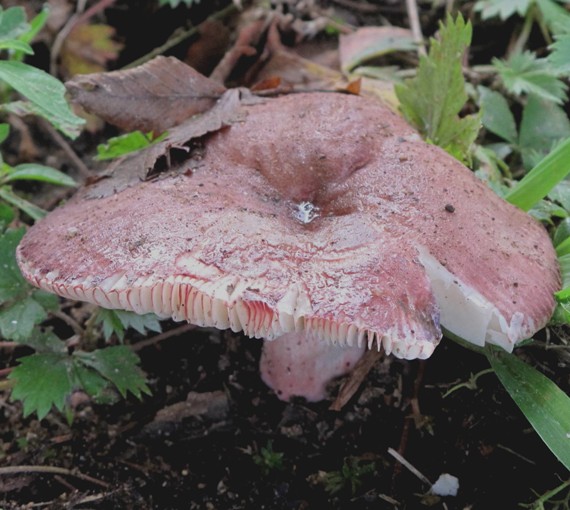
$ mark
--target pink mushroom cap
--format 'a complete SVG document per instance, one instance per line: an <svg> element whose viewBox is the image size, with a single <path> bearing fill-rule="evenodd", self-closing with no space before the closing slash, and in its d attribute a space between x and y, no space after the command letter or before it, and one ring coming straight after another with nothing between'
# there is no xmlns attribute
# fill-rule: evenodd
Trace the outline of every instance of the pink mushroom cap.
<svg viewBox="0 0 570 510"><path fill-rule="evenodd" d="M297 351L274 345L261 363L265 381L286 380L278 372L295 366L316 372L311 387L270 382L282 395L303 394L312 399L322 398L324 383L338 370L324 371L311 361L322 348L310 344L321 341L338 344L337 366L342 364L348 348L351 367L365 346L383 348L386 353L409 359L429 357L442 337L440 326L480 346L491 342L508 350L546 325L555 305L553 294L561 286L555 251L544 228L524 212L502 200L463 165L437 147L426 143L397 115L372 99L335 93L308 93L285 96L241 107L244 119L205 137L203 153L182 163L178 170L98 198L89 186L28 230L18 249L18 262L25 277L35 285L65 297L91 302L106 308L118 308L201 325L244 332L247 336L272 340L294 332L306 334ZM271 378L263 367L271 367Z"/></svg>

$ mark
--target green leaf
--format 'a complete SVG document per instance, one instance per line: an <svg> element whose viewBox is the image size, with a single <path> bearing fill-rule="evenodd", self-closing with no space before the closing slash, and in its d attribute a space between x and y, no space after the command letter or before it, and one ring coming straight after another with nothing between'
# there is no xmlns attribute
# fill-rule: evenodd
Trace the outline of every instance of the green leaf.
<svg viewBox="0 0 570 510"><path fill-rule="evenodd" d="M136 131L109 139L106 144L100 144L97 148L97 155L95 159L100 161L111 159L139 150L148 146L151 144L151 137L144 134L140 131Z"/></svg>
<svg viewBox="0 0 570 510"><path fill-rule="evenodd" d="M493 59L493 64L506 90L516 96L527 94L534 94L544 99L560 104L566 99L566 84L557 78L557 73L546 58L537 58L535 54L529 51L514 54L508 61Z"/></svg>
<svg viewBox="0 0 570 510"><path fill-rule="evenodd" d="M553 102L541 99L535 96L530 96L523 110L522 118L519 130L519 144L525 168L529 169L537 163L535 156L538 155L538 162L560 141L570 137L570 121L564 110Z"/></svg>
<svg viewBox="0 0 570 510"><path fill-rule="evenodd" d="M554 246L558 249L559 245L560 245L564 242L570 238L570 218L561 221L555 231L553 237L553 242ZM559 257L562 253L558 253Z"/></svg>
<svg viewBox="0 0 570 510"><path fill-rule="evenodd" d="M44 418L53 405L60 411L64 409L67 399L74 388L73 359L66 354L44 353L38 353L18 359L20 364L14 368L8 377L15 382L11 395L13 399L22 401L24 406L24 417L36 412L39 420Z"/></svg>
<svg viewBox="0 0 570 510"><path fill-rule="evenodd" d="M89 353L81 352L76 352L77 356L83 364L94 369L103 377L115 385L120 394L125 398L129 391L138 398L142 398L142 393L150 394L150 390L146 384L145 378L137 365L141 361L138 357L131 349L126 346L112 346Z"/></svg>
<svg viewBox="0 0 570 510"><path fill-rule="evenodd" d="M14 209L7 204L0 202L0 235L4 231L7 226L14 220L15 216Z"/></svg>
<svg viewBox="0 0 570 510"><path fill-rule="evenodd" d="M18 208L30 216L33 220L38 220L45 216L46 212L42 209L13 193L10 187L4 186L0 186L0 198L12 205Z"/></svg>
<svg viewBox="0 0 570 510"><path fill-rule="evenodd" d="M65 87L60 81L43 71L21 62L9 61L0 61L0 78L33 103L37 111L57 128L73 139L79 135L81 126L84 124L84 120L76 116L71 110L65 99Z"/></svg>
<svg viewBox="0 0 570 510"><path fill-rule="evenodd" d="M558 302L567 302L570 298L570 255L566 254L558 257L558 260L560 267L562 279L562 290L554 294Z"/></svg>
<svg viewBox="0 0 570 510"><path fill-rule="evenodd" d="M536 166L517 184L515 188L506 195L505 199L511 203L526 211L530 209L543 198L562 180L570 173L570 138L560 144Z"/></svg>
<svg viewBox="0 0 570 510"><path fill-rule="evenodd" d="M498 17L502 20L505 20L515 14L520 16L524 16L533 2L533 0L478 0L475 4L475 11L480 12L482 19L486 19Z"/></svg>
<svg viewBox="0 0 570 510"><path fill-rule="evenodd" d="M44 331L39 330L39 328L35 328L28 337L25 342L21 342L32 348L37 352L42 353L67 354L67 348L65 342L63 341L49 329Z"/></svg>
<svg viewBox="0 0 570 510"><path fill-rule="evenodd" d="M69 176L53 168L38 164L32 163L28 164L21 164L14 167L12 169L4 178L0 178L0 182L7 183L20 180L31 180L45 182L58 185L77 187L77 183Z"/></svg>
<svg viewBox="0 0 570 510"><path fill-rule="evenodd" d="M109 382L102 377L99 373L89 367L84 365L79 359L75 364L76 376L80 386L87 394L96 399L107 389L109 388Z"/></svg>
<svg viewBox="0 0 570 510"><path fill-rule="evenodd" d="M539 10L542 19L550 31L554 34L559 34L570 31L570 13L556 1L550 0L535 0L537 6ZM563 3L568 3L564 0L559 0Z"/></svg>
<svg viewBox="0 0 570 510"><path fill-rule="evenodd" d="M570 181L566 180L562 180L549 192L548 197L551 200L555 201L560 204L566 211L570 211Z"/></svg>
<svg viewBox="0 0 570 510"><path fill-rule="evenodd" d="M5 41L0 41L0 50L8 50L17 51L26 54L30 55L34 53L31 47L26 43L22 41L15 40Z"/></svg>
<svg viewBox="0 0 570 510"><path fill-rule="evenodd" d="M35 300L31 296L27 296L0 308L0 336L21 343L27 343L26 340L30 337L35 326L47 318L47 311Z"/></svg>
<svg viewBox="0 0 570 510"><path fill-rule="evenodd" d="M133 328L140 333L144 335L149 330L157 332L161 332L161 325L156 315L152 314L148 314L140 315L133 312L120 310L114 310L99 308L97 312L96 323L102 323L104 336L108 340L114 332L121 341L124 339L125 330L129 328Z"/></svg>
<svg viewBox="0 0 570 510"><path fill-rule="evenodd" d="M491 366L495 371L499 379L535 430L553 453L566 468L570 470L570 398L560 388L544 375L522 361L516 356L503 351L497 348L486 348L486 354Z"/></svg>
<svg viewBox="0 0 570 510"><path fill-rule="evenodd" d="M44 26L47 22L50 10L49 4L45 3L42 8L42 9L29 23L29 28L18 38L27 43L31 43L35 37Z"/></svg>
<svg viewBox="0 0 570 510"><path fill-rule="evenodd" d="M0 143L3 143L7 138L9 134L10 128L9 124L5 123L0 123ZM1 158L0 161L1 163Z"/></svg>
<svg viewBox="0 0 570 510"><path fill-rule="evenodd" d="M559 75L570 76L570 34L564 34L556 37L554 43L549 48L552 53L548 56L548 60L552 67L556 70Z"/></svg>
<svg viewBox="0 0 570 510"><path fill-rule="evenodd" d="M18 244L22 238L25 232L24 228L9 230L0 236L0 305L7 301L15 298L27 290L27 283L21 274L16 262L15 255L15 251Z"/></svg>
<svg viewBox="0 0 570 510"><path fill-rule="evenodd" d="M440 24L439 39L431 39L429 55L421 57L416 77L396 86L395 91L400 102L402 112L408 121L419 129L423 136L429 141L443 148L461 160L469 161L469 147L477 136L480 123L480 116L468 116L460 119L458 115L467 99L461 64L462 58L471 41L472 27L459 14L455 21L449 15L445 24Z"/></svg>
<svg viewBox="0 0 570 510"><path fill-rule="evenodd" d="M160 333L161 331L161 326L157 316L151 313L142 315L127 311L119 310L114 310L125 329L132 328L143 335L147 333L148 330Z"/></svg>
<svg viewBox="0 0 570 510"><path fill-rule="evenodd" d="M3 10L0 6L0 41L5 41L15 39L30 29L30 27L27 22L24 7L13 7Z"/></svg>
<svg viewBox="0 0 570 510"><path fill-rule="evenodd" d="M15 255L16 248L24 233L24 228L16 230L9 230L0 236L0 335L4 338L24 343L29 339L35 326L45 319L48 311L57 309L58 303L58 297L37 289L28 284L21 274L17 265Z"/></svg>
<svg viewBox="0 0 570 510"><path fill-rule="evenodd" d="M482 110L482 125L489 131L513 144L517 144L518 136L516 122L514 116L511 111L508 102L502 94L482 86L481 86L477 88L480 95L480 106Z"/></svg>

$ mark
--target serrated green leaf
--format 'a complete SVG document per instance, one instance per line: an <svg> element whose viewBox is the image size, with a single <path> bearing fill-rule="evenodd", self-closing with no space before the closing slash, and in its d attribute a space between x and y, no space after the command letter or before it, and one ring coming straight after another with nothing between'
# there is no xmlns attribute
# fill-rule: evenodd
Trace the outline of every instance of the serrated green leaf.
<svg viewBox="0 0 570 510"><path fill-rule="evenodd" d="M552 67L556 70L559 75L570 76L570 34L564 34L556 37L555 41L549 48L552 53L548 56L548 60Z"/></svg>
<svg viewBox="0 0 570 510"><path fill-rule="evenodd" d="M161 325L156 315L152 314L148 314L140 315L133 312L121 310L112 310L101 308L97 311L96 323L102 323L104 336L108 340L114 332L121 341L124 339L124 334L126 329L132 328L142 334L146 334L148 330L159 332L161 331Z"/></svg>
<svg viewBox="0 0 570 510"><path fill-rule="evenodd" d="M80 386L87 394L94 398L99 397L109 386L109 382L102 377L98 372L78 361L75 364L76 376Z"/></svg>
<svg viewBox="0 0 570 510"><path fill-rule="evenodd" d="M486 356L499 379L532 426L548 447L566 468L570 470L570 398L553 382L541 373L522 361L516 356L496 348L486 348Z"/></svg>
<svg viewBox="0 0 570 510"><path fill-rule="evenodd" d="M480 106L482 110L482 124L488 130L506 140L512 144L516 144L518 140L518 136L516 122L508 103L504 96L497 92L482 86L477 89L480 95Z"/></svg>
<svg viewBox="0 0 570 510"><path fill-rule="evenodd" d="M114 346L87 353L75 353L78 358L81 362L97 371L103 377L115 385L120 394L124 397L130 392L140 399L143 393L150 394L150 390L146 384L145 378L137 365L141 361L138 357L131 349L126 346Z"/></svg>
<svg viewBox="0 0 570 510"><path fill-rule="evenodd" d="M535 54L529 51L515 54L508 61L500 60L495 58L492 62L506 90L516 96L527 94L533 94L541 98L560 104L566 99L566 84L557 78L557 73L551 66L550 62L545 58L537 58Z"/></svg>
<svg viewBox="0 0 570 510"><path fill-rule="evenodd" d="M108 340L115 333L121 342L124 338L124 333L125 329L121 321L115 311L107 309L101 308L97 310L97 316L95 320L96 324L101 323L103 327L103 333L106 340Z"/></svg>
<svg viewBox="0 0 570 510"><path fill-rule="evenodd" d="M483 20L498 17L502 20L505 20L515 14L522 16L524 16L534 0L478 0L475 4L475 11L480 12Z"/></svg>
<svg viewBox="0 0 570 510"><path fill-rule="evenodd" d="M73 139L78 136L84 121L73 113L65 99L65 87L60 81L43 71L21 62L11 61L0 61L0 78L33 103L37 113L44 117L58 129Z"/></svg>
<svg viewBox="0 0 570 510"><path fill-rule="evenodd" d="M125 329L132 328L141 334L146 334L148 330L160 333L161 331L161 326L157 316L151 313L142 315L137 314L133 312L121 310L115 310L114 313L116 313Z"/></svg>
<svg viewBox="0 0 570 510"><path fill-rule="evenodd" d="M11 395L13 399L22 401L24 406L24 417L36 412L39 419L43 419L54 405L60 411L64 409L67 400L74 388L73 359L66 354L44 353L38 353L18 359L20 364L14 368L8 377L15 382Z"/></svg>
<svg viewBox="0 0 570 510"><path fill-rule="evenodd" d="M15 257L15 251L17 246L25 232L24 228L13 230L9 230L0 236L0 304L16 297L26 290L27 283L22 276L17 265Z"/></svg>
<svg viewBox="0 0 570 510"><path fill-rule="evenodd" d="M20 180L31 180L66 186L77 186L77 184L71 177L56 169L42 165L33 163L27 163L18 165L12 168L10 172L0 180L3 183L9 183Z"/></svg>
<svg viewBox="0 0 570 510"><path fill-rule="evenodd" d="M431 39L429 55L421 57L416 77L396 86L395 90L400 103L402 112L408 121L416 127L426 139L446 150L463 161L469 161L469 147L478 134L480 122L479 116L469 116L460 119L458 115L467 100L461 65L462 58L471 41L472 29L471 24L458 15L455 21L449 15L445 24L440 24L439 39Z"/></svg>

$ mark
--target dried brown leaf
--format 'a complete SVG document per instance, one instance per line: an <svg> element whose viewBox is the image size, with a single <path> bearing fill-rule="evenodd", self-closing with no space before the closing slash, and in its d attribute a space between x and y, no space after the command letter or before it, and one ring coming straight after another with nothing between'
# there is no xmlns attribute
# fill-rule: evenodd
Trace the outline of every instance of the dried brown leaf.
<svg viewBox="0 0 570 510"><path fill-rule="evenodd" d="M129 131L136 130L159 133L181 123L193 115L209 110L224 92L224 87L200 74L190 67L175 58L160 56L141 66L128 70L78 76L67 82L66 86L73 101L79 104L88 111L121 128Z"/></svg>
<svg viewBox="0 0 570 510"><path fill-rule="evenodd" d="M201 156L199 139L208 133L212 133L239 120L243 120L245 113L241 107L242 101L242 94L246 95L245 102L262 101L249 95L245 90L231 89L224 94L214 107L201 115L194 116L172 129L167 137L143 150L125 156L114 161L99 179L84 189L85 196L92 198L99 198L111 195L140 182L156 177L160 174L171 171L177 173L183 173L192 167L191 160L198 165Z"/></svg>

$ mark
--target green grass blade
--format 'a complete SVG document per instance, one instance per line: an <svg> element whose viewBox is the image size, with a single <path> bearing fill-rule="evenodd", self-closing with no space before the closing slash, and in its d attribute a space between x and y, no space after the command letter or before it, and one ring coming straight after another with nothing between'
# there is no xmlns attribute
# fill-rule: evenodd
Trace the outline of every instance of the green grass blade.
<svg viewBox="0 0 570 510"><path fill-rule="evenodd" d="M487 358L499 379L525 416L548 447L565 467L570 470L570 397L563 392L558 386L544 375L522 361L516 356L496 348L485 348Z"/></svg>
<svg viewBox="0 0 570 510"><path fill-rule="evenodd" d="M526 211L530 210L533 206L546 196L552 189L570 173L570 139L567 139L556 147L555 149L544 158L518 183L516 187L505 196L506 200L511 203Z"/></svg>

